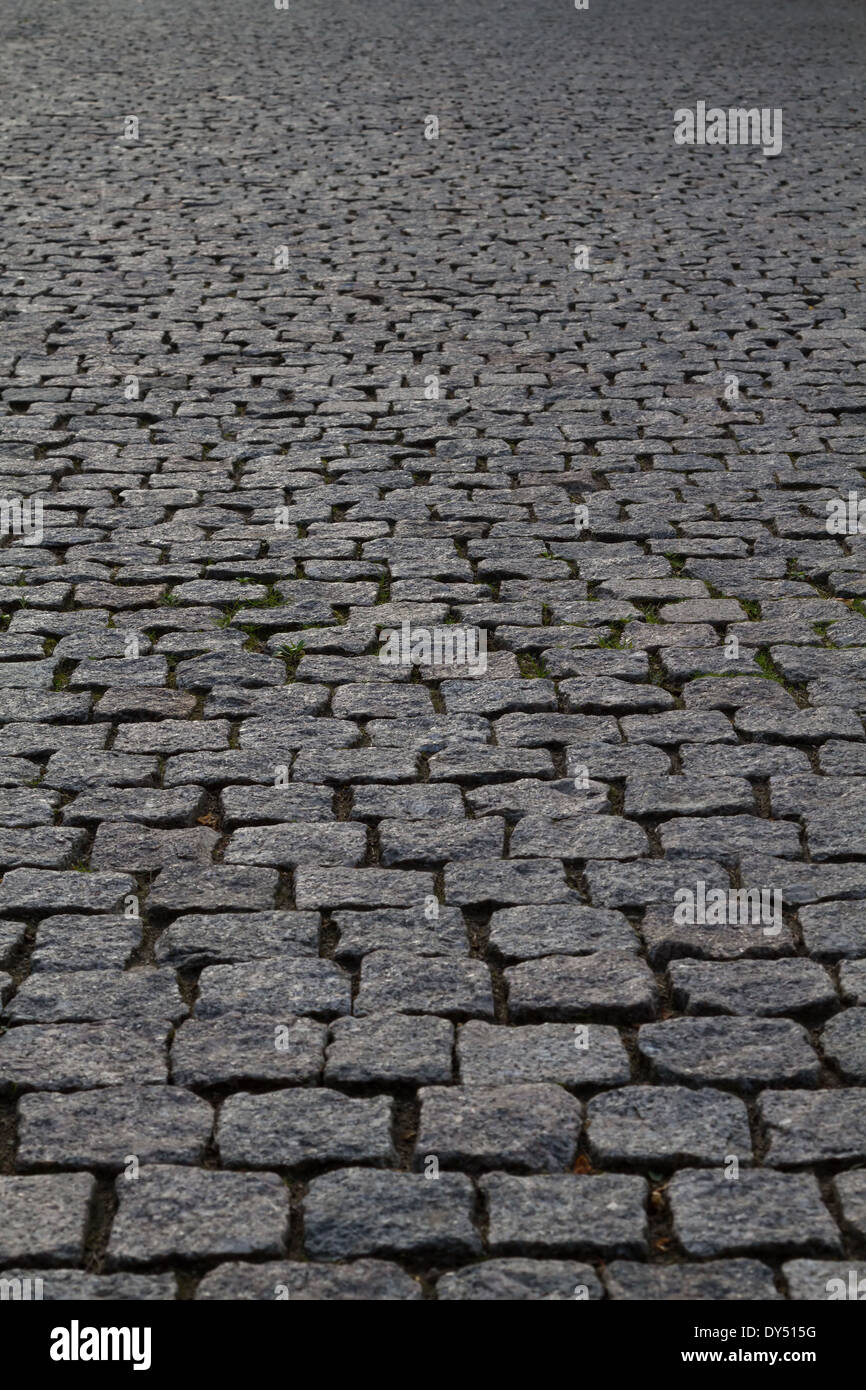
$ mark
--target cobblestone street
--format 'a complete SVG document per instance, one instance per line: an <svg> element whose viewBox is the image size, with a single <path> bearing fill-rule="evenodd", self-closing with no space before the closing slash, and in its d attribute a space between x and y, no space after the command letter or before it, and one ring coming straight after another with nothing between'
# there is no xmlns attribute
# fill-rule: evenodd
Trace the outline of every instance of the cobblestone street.
<svg viewBox="0 0 866 1390"><path fill-rule="evenodd" d="M145 0L9 0L0 14L0 313L0 1288L41 1278L46 1299L827 1300L866 1272L866 439L862 78L866 13L855 0L735 0L719 8L676 0L439 0ZM677 143L675 113L721 107L779 115L753 142Z"/></svg>

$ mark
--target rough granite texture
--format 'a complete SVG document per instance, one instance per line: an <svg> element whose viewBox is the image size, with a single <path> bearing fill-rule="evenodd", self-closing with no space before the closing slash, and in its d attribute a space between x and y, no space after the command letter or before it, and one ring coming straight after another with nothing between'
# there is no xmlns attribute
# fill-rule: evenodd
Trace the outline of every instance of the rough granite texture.
<svg viewBox="0 0 866 1390"><path fill-rule="evenodd" d="M39 1277L52 1300L795 1300L832 1298L866 1280L866 563L855 507L865 489L861 119L855 94L866 24L861 6L788 0L780 26L746 0L732 0L717 24L687 0L416 5L87 0L51 8L20 0L0 15L3 258L0 381L0 1290ZM676 144L673 111L724 95L735 106L782 110L783 148ZM827 524L853 494L854 527Z"/></svg>

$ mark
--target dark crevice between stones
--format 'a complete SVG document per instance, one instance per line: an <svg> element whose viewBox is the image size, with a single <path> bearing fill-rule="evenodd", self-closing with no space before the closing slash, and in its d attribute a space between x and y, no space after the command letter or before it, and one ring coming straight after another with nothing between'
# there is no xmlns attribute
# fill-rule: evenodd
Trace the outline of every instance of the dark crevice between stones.
<svg viewBox="0 0 866 1390"><path fill-rule="evenodd" d="M96 1176L94 1191L88 1210L85 1227L84 1246L84 1269L90 1273L102 1272L113 1220L119 1204L114 1177L106 1174ZM125 1180L121 1177L116 1180L121 1182Z"/></svg>

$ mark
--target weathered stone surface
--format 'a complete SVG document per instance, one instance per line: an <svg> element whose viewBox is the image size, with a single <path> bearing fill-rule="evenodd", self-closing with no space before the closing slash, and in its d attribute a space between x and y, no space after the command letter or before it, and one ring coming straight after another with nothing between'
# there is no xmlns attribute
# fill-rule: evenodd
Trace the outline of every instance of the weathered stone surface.
<svg viewBox="0 0 866 1390"><path fill-rule="evenodd" d="M96 1275L73 1269L19 1268L2 1271L0 1277L10 1282L21 1280L23 1297L36 1298L35 1290L39 1286L41 1299L47 1302L115 1301L174 1301L177 1297L177 1280L173 1274L131 1274L121 1273ZM24 1289L29 1287L31 1293L25 1294Z"/></svg>
<svg viewBox="0 0 866 1390"><path fill-rule="evenodd" d="M290 1013L265 1015L245 1010L239 1013L222 1014L212 1020L188 1019L176 1030L171 1046L171 1076L176 1085L202 1087L269 1082L301 1084L314 1083L320 1078L327 1030L323 1024L307 1018L292 1017Z"/></svg>
<svg viewBox="0 0 866 1390"><path fill-rule="evenodd" d="M400 951L423 955L468 955L469 943L464 917L457 908L440 906L434 898L421 908L388 908L364 912L338 911L333 914L333 922L340 934L334 953L340 963L352 965L373 951Z"/></svg>
<svg viewBox="0 0 866 1390"><path fill-rule="evenodd" d="M415 1174L348 1168L312 1180L304 1204L305 1247L312 1258L336 1259L365 1255L460 1258L481 1253L481 1242L472 1222L473 1188L467 1176L443 1173L435 1182Z"/></svg>
<svg viewBox="0 0 866 1390"><path fill-rule="evenodd" d="M649 1168L695 1165L722 1165L733 1153L742 1164L750 1162L752 1148L747 1109L742 1101L721 1091L644 1085L627 1087L592 1098L587 1105L586 1122L589 1151L595 1161L609 1168L623 1163Z"/></svg>
<svg viewBox="0 0 866 1390"><path fill-rule="evenodd" d="M23 983L5 1009L5 1016L15 1023L53 1023L112 1019L149 1018L177 1021L187 1013L187 1007L181 997L172 971L143 966L124 972L114 970L44 971L35 973Z"/></svg>
<svg viewBox="0 0 866 1390"><path fill-rule="evenodd" d="M547 1019L572 1020L608 1017L623 1021L641 1021L654 1017L657 1006L657 991L652 975L644 963L628 952L598 951L586 956L549 956L523 962L506 970L509 1015L514 1022Z"/></svg>
<svg viewBox="0 0 866 1390"><path fill-rule="evenodd" d="M317 956L320 920L318 914L283 911L247 913L240 912L204 914L192 913L176 918L157 940L154 953L158 962L179 969L196 969L211 965L284 956Z"/></svg>
<svg viewBox="0 0 866 1390"><path fill-rule="evenodd" d="M554 1260L506 1258L488 1260L480 1264L442 1275L436 1285L436 1299L450 1301L562 1301L574 1299L601 1299L604 1295L603 1288L591 1266L567 1260Z"/></svg>
<svg viewBox="0 0 866 1390"><path fill-rule="evenodd" d="M0 913L7 915L14 913L38 913L63 911L112 912L122 907L126 896L136 891L136 882L130 875L117 873L80 873L73 871L61 872L33 869L13 870L4 875L0 889Z"/></svg>
<svg viewBox="0 0 866 1390"><path fill-rule="evenodd" d="M619 912L573 904L563 905L552 904L542 907L526 906L503 909L492 913L489 940L490 950L508 963L549 955L586 955L598 951L620 950L627 952L637 952L640 941L624 916Z"/></svg>
<svg viewBox="0 0 866 1390"><path fill-rule="evenodd" d="M274 905L278 877L275 870L218 865L203 867L173 864L161 869L154 882L148 897L148 909L155 913L240 911L271 909Z"/></svg>
<svg viewBox="0 0 866 1390"><path fill-rule="evenodd" d="M615 1028L603 1025L534 1024L509 1028L473 1020L458 1029L457 1055L461 1082L468 1085L514 1084L524 1082L551 1082L570 1087L621 1085L630 1079L630 1067L627 1053Z"/></svg>
<svg viewBox="0 0 866 1390"><path fill-rule="evenodd" d="M866 1233L866 1172L862 1168L849 1172L843 1173L834 1179L833 1185L841 1209L843 1229L852 1233L861 1241Z"/></svg>
<svg viewBox="0 0 866 1390"><path fill-rule="evenodd" d="M356 866L363 861L367 847L366 835L362 826L339 824L327 821L317 824L305 820L304 824L249 827L235 830L225 850L226 863L274 865L285 868L303 864L327 865L332 864Z"/></svg>
<svg viewBox="0 0 866 1390"><path fill-rule="evenodd" d="M674 1176L667 1189L675 1236L686 1253L693 1256L737 1255L751 1250L774 1256L797 1253L837 1253L842 1249L838 1231L822 1199L818 1185L813 1176L741 1169L737 1181L728 1181L722 1171L683 1169Z"/></svg>
<svg viewBox="0 0 866 1390"><path fill-rule="evenodd" d="M120 1170L133 1155L140 1163L200 1163L213 1126L213 1111L206 1102L177 1087L145 1086L119 1086L67 1095L40 1094L23 1096L19 1109L19 1144L17 1158L19 1167L96 1167Z"/></svg>
<svg viewBox="0 0 866 1390"><path fill-rule="evenodd" d="M469 861L447 865L445 871L445 898L448 903L469 906L488 904L507 905L568 902L576 900L576 896L567 883L562 864L556 859L505 861L491 859Z"/></svg>
<svg viewBox="0 0 866 1390"><path fill-rule="evenodd" d="M645 1025L638 1034L638 1051L650 1063L658 1080L703 1084L730 1085L749 1091L764 1085L782 1084L815 1085L820 1077L820 1064L803 1027L787 1019L707 1018L703 1019L673 1019Z"/></svg>
<svg viewBox="0 0 866 1390"><path fill-rule="evenodd" d="M98 24L81 24L81 8L18 0L0 23L0 84L14 92L13 140L0 139L8 270L0 287L0 1175L99 1179L85 1247L16 1253L12 1267L57 1270L49 1297L304 1299L717 1299L825 1296L817 1272L863 1254L861 1091L866 1083L866 550L855 508L864 491L862 302L851 237L862 195L849 92L863 24L854 3L834 7L831 39L815 43L815 6L790 0L769 44L763 10L742 4L709 26L670 0L621 0L613 25L567 4L510 5L496 29L478 5L414 6L407 44L390 0L316 7L314 27L286 1L238 7L144 4L102 0ZM784 104L789 148L729 119L722 152L679 147L673 90L685 56L720 92ZM669 1197L686 1171L719 1179L735 1155L740 1177L686 1206L699 1254L672 1236ZM122 1176L120 1218L106 1189L128 1149L158 1180L133 1220L136 1183ZM272 106L292 93L292 149L275 163ZM804 1195L816 1178L842 1245L824 1240ZM714 888L725 894L723 922L683 913ZM762 889L773 906L740 916Z"/></svg>
<svg viewBox="0 0 866 1390"><path fill-rule="evenodd" d="M721 1013L755 1015L795 1015L816 1010L826 1010L836 1004L838 998L832 980L819 963L795 958L783 958L773 961L742 960L729 962L707 961L674 961L668 969L675 1006L686 1013Z"/></svg>
<svg viewBox="0 0 866 1390"><path fill-rule="evenodd" d="M327 1089L291 1089L264 1095L237 1094L228 1098L221 1110L216 1138L223 1163L229 1167L256 1168L296 1168L328 1163L388 1165L395 1157L391 1139L391 1103L387 1098L353 1099Z"/></svg>
<svg viewBox="0 0 866 1390"><path fill-rule="evenodd" d="M299 909L325 909L423 906L425 899L434 894L433 874L414 871L386 871L373 868L356 870L341 868L324 869L301 867L296 874L296 904Z"/></svg>
<svg viewBox="0 0 866 1390"><path fill-rule="evenodd" d="M5 1032L0 1038L0 1090L6 1093L20 1087L37 1090L66 1091L131 1083L157 1083L167 1081L167 1054L168 1020L156 1021L143 1016L101 1022L19 1026Z"/></svg>
<svg viewBox="0 0 866 1390"><path fill-rule="evenodd" d="M268 959L247 961L238 964L208 966L201 974L195 1012L196 1019L207 1019L248 1010L273 1016L303 1014L324 1017L333 1017L348 1012L350 1000L348 977L333 962L305 956L296 958L280 956Z"/></svg>
<svg viewBox="0 0 866 1390"><path fill-rule="evenodd" d="M204 805L205 793L203 788L195 786L183 786L166 790L117 787L79 793L63 810L64 823L70 825L87 825L100 822L129 821L160 827L192 825Z"/></svg>
<svg viewBox="0 0 866 1390"><path fill-rule="evenodd" d="M46 1175L34 1176L0 1176L0 1264L19 1263L57 1265L80 1263L83 1254L86 1220L95 1185L90 1174Z"/></svg>
<svg viewBox="0 0 866 1390"><path fill-rule="evenodd" d="M619 1260L612 1261L605 1269L605 1281L610 1297L617 1300L646 1301L707 1301L778 1300L780 1296L775 1288L772 1269L758 1260L746 1259L710 1260L693 1266L683 1264L654 1266Z"/></svg>
<svg viewBox="0 0 866 1390"><path fill-rule="evenodd" d="M495 1086L423 1087L420 1092L421 1114L414 1161L415 1168L422 1171L429 1156L434 1155L441 1166L465 1170L488 1169L553 1172L565 1170L573 1160L581 1125L581 1106L559 1086L544 1083Z"/></svg>
<svg viewBox="0 0 866 1390"><path fill-rule="evenodd" d="M161 829L145 827L135 824L104 822L97 830L91 852L91 861L94 867L102 869L122 869L135 873L149 873L178 861L209 865L220 836L213 830L205 827L175 829Z"/></svg>
<svg viewBox="0 0 866 1390"><path fill-rule="evenodd" d="M418 1085L449 1082L452 1078L453 1025L445 1019L421 1015L386 1014L363 1018L339 1018L330 1024L330 1042L326 1050L325 1080L329 1083L367 1085Z"/></svg>
<svg viewBox="0 0 866 1390"><path fill-rule="evenodd" d="M140 1267L164 1261L180 1261L251 1255L276 1257L282 1252L288 1227L288 1195L277 1174L232 1173L152 1164L142 1169L136 1182L117 1178L118 1211L114 1220L106 1259L108 1270L124 1266Z"/></svg>
<svg viewBox="0 0 866 1390"><path fill-rule="evenodd" d="M524 1248L541 1255L590 1255L604 1258L640 1256L646 1252L647 1228L645 1205L647 1188L642 1177L603 1175L552 1175L525 1177L494 1173L479 1180L487 1198L490 1216L488 1244L493 1254L509 1254Z"/></svg>
<svg viewBox="0 0 866 1390"><path fill-rule="evenodd" d="M766 1091L758 1098L761 1120L769 1140L766 1162L773 1165L798 1167L832 1161L845 1162L862 1161L866 1155L866 1093L857 1088L835 1089L824 1091Z"/></svg>
<svg viewBox="0 0 866 1390"><path fill-rule="evenodd" d="M345 1301L353 1300L376 1301L419 1300L422 1296L421 1286L397 1265L375 1259L359 1259L345 1265L309 1262L277 1262L253 1263L238 1261L219 1265L202 1279L195 1293L196 1300L236 1300Z"/></svg>
<svg viewBox="0 0 866 1390"><path fill-rule="evenodd" d="M456 1019L471 1017L492 1018L494 1009L488 968L481 961L452 959L445 957L423 957L396 951L375 951L363 961L360 988L354 1003L354 1014L359 1017L387 1012L401 1012L411 1014L437 1014Z"/></svg>
<svg viewBox="0 0 866 1390"><path fill-rule="evenodd" d="M810 955L817 960L832 961L847 958L858 958L866 955L866 905L861 901L843 902L825 902L801 908L799 916L805 944Z"/></svg>
<svg viewBox="0 0 866 1390"><path fill-rule="evenodd" d="M866 1083L866 1008L850 1008L844 1010L828 1021L821 1035L821 1045L825 1056L838 1070L844 1080L860 1084Z"/></svg>
<svg viewBox="0 0 866 1390"><path fill-rule="evenodd" d="M114 968L120 970L130 963L130 958L140 946L142 939L142 923L140 919L123 916L60 914L56 916L43 918L37 929L34 949L30 959L31 972L54 972L74 970L93 971Z"/></svg>
<svg viewBox="0 0 866 1390"><path fill-rule="evenodd" d="M788 1289L788 1295L791 1299L801 1301L828 1301L851 1300L862 1301L866 1292L866 1264L856 1260L840 1260L795 1259L785 1263L782 1268Z"/></svg>

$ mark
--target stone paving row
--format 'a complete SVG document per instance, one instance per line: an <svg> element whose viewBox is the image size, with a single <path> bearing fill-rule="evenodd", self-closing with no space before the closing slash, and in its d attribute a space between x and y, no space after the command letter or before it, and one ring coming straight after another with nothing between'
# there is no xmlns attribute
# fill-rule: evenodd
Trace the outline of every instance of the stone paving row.
<svg viewBox="0 0 866 1390"><path fill-rule="evenodd" d="M828 527L828 504L863 489L862 143L856 144L863 12L849 0L821 13L802 0L768 11L736 0L719 16L677 0L576 9L564 0L348 4L93 0L51 9L21 0L0 18L3 207L0 492L8 513L0 567L0 1280L42 1277L46 1298L199 1299L827 1299L832 1280L866 1277L866 542ZM784 151L674 145L672 111L700 100L783 109ZM404 626L430 633L484 632L487 662L384 664L382 642ZM688 921L681 903L721 901L718 889L767 891L759 922Z"/></svg>

